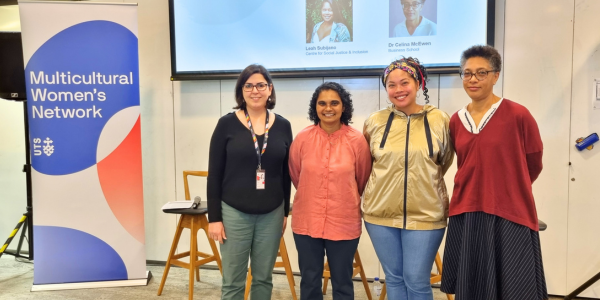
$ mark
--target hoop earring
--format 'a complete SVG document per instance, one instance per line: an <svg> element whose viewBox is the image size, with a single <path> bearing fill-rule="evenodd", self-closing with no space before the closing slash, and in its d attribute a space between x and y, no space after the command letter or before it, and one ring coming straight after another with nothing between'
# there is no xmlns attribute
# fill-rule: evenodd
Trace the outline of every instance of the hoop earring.
<svg viewBox="0 0 600 300"><path fill-rule="evenodd" d="M421 96L421 94L420 90L417 94L417 98L420 98Z"/></svg>
<svg viewBox="0 0 600 300"><path fill-rule="evenodd" d="M388 104L392 104L389 100L389 98L386 98L387 105Z"/></svg>

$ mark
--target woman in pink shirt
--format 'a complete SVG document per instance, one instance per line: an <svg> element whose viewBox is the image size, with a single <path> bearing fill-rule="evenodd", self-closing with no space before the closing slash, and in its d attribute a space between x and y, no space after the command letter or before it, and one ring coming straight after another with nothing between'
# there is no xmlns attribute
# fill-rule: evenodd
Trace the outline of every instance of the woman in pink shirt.
<svg viewBox="0 0 600 300"><path fill-rule="evenodd" d="M292 228L298 254L301 277L301 299L323 299L322 291L323 259L327 252L333 290L333 299L354 299L352 278L354 254L356 251L361 233L361 221L360 198L371 171L371 158L369 146L361 132L349 126L352 117L353 107L350 95L339 83L325 82L316 89L310 102L309 117L314 124L304 129L297 135L290 148L289 161L290 174L294 185L297 189L294 200Z"/></svg>

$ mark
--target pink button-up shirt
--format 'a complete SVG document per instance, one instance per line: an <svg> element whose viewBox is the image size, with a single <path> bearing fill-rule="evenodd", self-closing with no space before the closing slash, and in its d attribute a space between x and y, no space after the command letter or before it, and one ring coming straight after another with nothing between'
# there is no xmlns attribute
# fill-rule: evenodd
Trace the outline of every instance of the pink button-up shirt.
<svg viewBox="0 0 600 300"><path fill-rule="evenodd" d="M292 229L294 233L319 238L331 240L348 240L358 238L361 234L361 220L360 197L364 189L371 171L371 158L369 146L361 132L347 125L342 125L341 129L329 135L318 125L311 125L300 132L291 145L289 157L289 168L292 181L297 190L293 201Z"/></svg>

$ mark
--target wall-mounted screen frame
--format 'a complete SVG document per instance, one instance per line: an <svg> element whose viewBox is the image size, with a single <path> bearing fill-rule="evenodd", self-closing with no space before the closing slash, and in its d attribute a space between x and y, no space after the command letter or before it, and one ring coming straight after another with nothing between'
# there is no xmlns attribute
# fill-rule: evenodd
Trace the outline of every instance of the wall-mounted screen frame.
<svg viewBox="0 0 600 300"><path fill-rule="evenodd" d="M252 63L260 63L269 69L274 78L378 76L386 65L394 59L404 56L419 57L430 73L458 73L460 52L473 44L494 44L495 19L495 0L464 0L458 1L432 0L387 0L377 1L355 0L310 0L300 1L254 0L245 1L229 0L214 1L202 0L169 0L171 58L172 80L235 79L244 67ZM417 13L420 21L416 28L410 26L409 21ZM377 24L378 30L366 30L358 24ZM330 15L337 16L330 28L324 25ZM374 8L383 11L380 18L370 17ZM476 11L466 13L461 5L468 7L475 7ZM377 42L370 40L372 35L379 36ZM282 9L281 5L290 5L289 9ZM366 59L369 50L373 57Z"/></svg>

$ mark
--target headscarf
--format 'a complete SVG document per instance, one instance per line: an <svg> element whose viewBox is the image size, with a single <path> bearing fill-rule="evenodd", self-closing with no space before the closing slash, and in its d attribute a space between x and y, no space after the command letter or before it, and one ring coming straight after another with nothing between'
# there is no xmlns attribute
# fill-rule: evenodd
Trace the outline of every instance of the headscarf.
<svg viewBox="0 0 600 300"><path fill-rule="evenodd" d="M415 79L421 86L424 91L425 87L425 82L423 81L423 77L420 67L419 69L419 64L415 61L411 59L402 58L402 59L392 62L384 71L383 81L384 87L387 80L388 75L395 69L400 69L405 71L415 78ZM419 80L418 74L421 74L421 80ZM418 69L418 73L417 72Z"/></svg>

